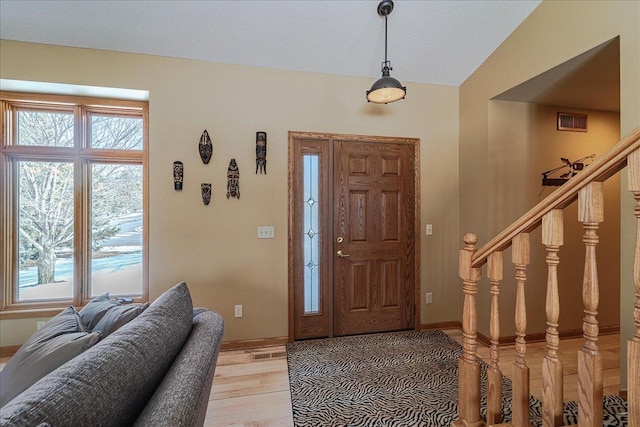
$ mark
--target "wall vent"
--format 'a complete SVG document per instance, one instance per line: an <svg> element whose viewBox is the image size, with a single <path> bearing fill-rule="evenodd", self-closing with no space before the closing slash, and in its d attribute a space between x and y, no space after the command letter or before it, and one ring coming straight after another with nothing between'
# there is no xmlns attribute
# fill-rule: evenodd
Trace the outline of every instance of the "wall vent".
<svg viewBox="0 0 640 427"><path fill-rule="evenodd" d="M557 117L557 129L563 131L587 132L587 115L585 114L558 112Z"/></svg>
<svg viewBox="0 0 640 427"><path fill-rule="evenodd" d="M286 351L274 351L276 352L257 353L253 354L253 360L256 361L261 360L274 359L285 358L287 354L286 355Z"/></svg>

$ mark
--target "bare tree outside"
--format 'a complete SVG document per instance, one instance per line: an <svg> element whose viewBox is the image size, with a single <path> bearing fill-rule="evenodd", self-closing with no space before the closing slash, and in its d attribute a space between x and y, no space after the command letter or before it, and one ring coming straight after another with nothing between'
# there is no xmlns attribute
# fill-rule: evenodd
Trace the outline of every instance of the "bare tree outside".
<svg viewBox="0 0 640 427"><path fill-rule="evenodd" d="M73 210L73 165L69 163L47 162L20 162L19 174L20 184L20 196L19 200L20 208L19 226L20 240L20 267L29 266L34 263L37 267L38 284L50 283L54 281L55 273L56 250L64 248L71 250L73 246L74 219Z"/></svg>

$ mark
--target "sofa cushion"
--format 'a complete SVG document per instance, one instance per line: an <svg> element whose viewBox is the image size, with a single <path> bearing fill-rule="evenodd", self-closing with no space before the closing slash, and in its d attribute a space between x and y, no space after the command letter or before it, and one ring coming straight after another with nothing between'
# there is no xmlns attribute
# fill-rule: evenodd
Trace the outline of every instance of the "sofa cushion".
<svg viewBox="0 0 640 427"><path fill-rule="evenodd" d="M191 299L187 286L184 281L164 293L139 316L74 359L43 378L4 407L0 414L0 426L31 426L46 422L55 427L74 426L120 426L133 424L159 384L191 331L193 312Z"/></svg>
<svg viewBox="0 0 640 427"><path fill-rule="evenodd" d="M78 355L95 344L100 338L99 332L89 333L74 308L70 306L47 322L26 341L8 362L0 374L0 408L44 376Z"/></svg>

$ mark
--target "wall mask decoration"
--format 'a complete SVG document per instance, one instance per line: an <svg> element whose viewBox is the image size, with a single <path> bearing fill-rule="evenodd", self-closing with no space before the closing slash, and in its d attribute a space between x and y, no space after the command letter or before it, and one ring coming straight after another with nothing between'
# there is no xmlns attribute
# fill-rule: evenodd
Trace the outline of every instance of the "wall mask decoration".
<svg viewBox="0 0 640 427"><path fill-rule="evenodd" d="M230 161L227 173L228 184L227 185L227 191L226 198L234 197L240 199L239 182L239 169L235 159L232 158Z"/></svg>
<svg viewBox="0 0 640 427"><path fill-rule="evenodd" d="M572 162L567 158L560 158L563 164L560 166L542 173L542 186L561 186L580 171L584 169L584 167L589 165L584 163L587 160L593 160L595 157L595 153ZM569 170L557 177L549 177L549 175L567 168Z"/></svg>
<svg viewBox="0 0 640 427"><path fill-rule="evenodd" d="M266 168L267 163L266 159L267 149L267 136L266 132L258 131L256 134L256 175L259 169L261 174L263 173L265 174L267 173Z"/></svg>
<svg viewBox="0 0 640 427"><path fill-rule="evenodd" d="M201 183L201 192L202 198L204 205L209 205L211 199L212 191L212 184L210 183Z"/></svg>
<svg viewBox="0 0 640 427"><path fill-rule="evenodd" d="M206 129L205 129L200 138L198 146L200 156L204 164L208 164L212 156L212 142Z"/></svg>
<svg viewBox="0 0 640 427"><path fill-rule="evenodd" d="M173 171L174 189L177 190L182 190L183 184L183 163L180 161L176 161L174 162L173 163Z"/></svg>

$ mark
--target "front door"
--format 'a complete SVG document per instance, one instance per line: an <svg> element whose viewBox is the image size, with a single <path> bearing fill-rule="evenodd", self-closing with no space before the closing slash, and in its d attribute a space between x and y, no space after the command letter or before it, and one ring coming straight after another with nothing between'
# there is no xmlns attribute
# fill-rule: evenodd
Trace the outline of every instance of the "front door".
<svg viewBox="0 0 640 427"><path fill-rule="evenodd" d="M334 141L334 248L336 256L333 272L334 294L334 335L346 335L406 329L413 326L413 312L415 281L414 258L414 189L413 146L408 144L365 141L338 141Z"/></svg>
<svg viewBox="0 0 640 427"><path fill-rule="evenodd" d="M417 311L415 293L417 286L416 185L415 160L418 148L418 139L390 138L304 133L290 133L290 213L289 240L290 338L296 339L326 337L407 329L415 327Z"/></svg>

